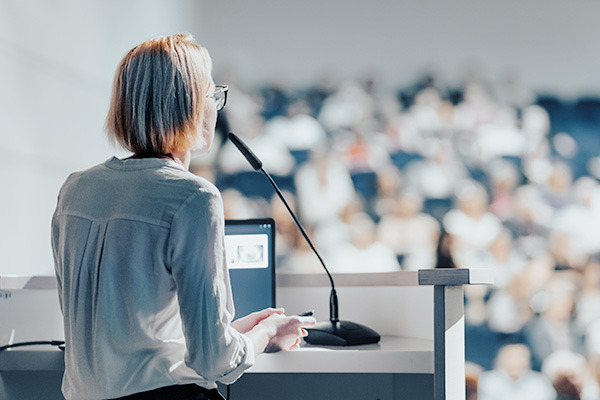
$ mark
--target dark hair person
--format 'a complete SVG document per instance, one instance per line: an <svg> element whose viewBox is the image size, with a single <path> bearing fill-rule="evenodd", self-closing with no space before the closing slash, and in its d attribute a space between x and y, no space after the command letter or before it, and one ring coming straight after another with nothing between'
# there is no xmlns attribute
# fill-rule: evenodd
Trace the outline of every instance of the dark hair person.
<svg viewBox="0 0 600 400"><path fill-rule="evenodd" d="M234 309L225 258L223 205L219 191L214 185L188 171L192 153L207 151L213 139L217 112L225 105L227 87L215 86L211 76L212 63L208 51L193 42L191 36L179 34L151 39L132 49L122 60L117 70L107 124L108 135L133 155L124 159L112 158L87 170L71 174L61 189L52 222L52 245L65 331L65 372L62 389L66 399L153 398L202 399L221 399L216 382L229 384L237 380L261 352L295 349L315 321L312 317L285 316L282 309L267 309L233 321Z"/></svg>

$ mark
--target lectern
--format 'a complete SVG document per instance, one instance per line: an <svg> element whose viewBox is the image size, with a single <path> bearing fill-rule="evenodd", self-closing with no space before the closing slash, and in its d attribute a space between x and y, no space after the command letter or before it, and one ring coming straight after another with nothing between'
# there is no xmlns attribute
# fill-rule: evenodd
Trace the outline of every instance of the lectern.
<svg viewBox="0 0 600 400"><path fill-rule="evenodd" d="M259 398L266 400L297 400L309 398L314 400L383 399L406 400L465 400L464 349L464 316L463 297L465 285L493 284L492 271L471 269L434 269L428 270L367 274L334 274L340 305L340 317L359 322L371 327L383 336L380 343L353 347L321 347L306 345L296 351L259 355L255 364L232 388L232 400ZM62 324L54 276L42 277L0 277L0 345L13 341L62 339ZM59 390L61 373L64 368L63 354L59 349L48 347L14 348L0 353L0 398L9 400L27 398L61 399ZM328 318L329 282L325 274L278 274L277 305L285 307L288 315L314 309L317 320Z"/></svg>

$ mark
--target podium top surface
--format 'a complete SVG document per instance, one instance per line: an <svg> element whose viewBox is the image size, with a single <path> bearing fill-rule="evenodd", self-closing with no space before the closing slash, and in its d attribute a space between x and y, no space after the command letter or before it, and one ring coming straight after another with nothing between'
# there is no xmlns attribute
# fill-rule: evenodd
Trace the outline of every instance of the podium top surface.
<svg viewBox="0 0 600 400"><path fill-rule="evenodd" d="M425 269L416 271L402 271L379 273L366 273L332 274L336 287L387 286L424 286L439 285L446 286L469 285L493 285L493 270L489 269ZM325 272L317 274L278 274L276 284L280 287L308 287L331 286Z"/></svg>
<svg viewBox="0 0 600 400"><path fill-rule="evenodd" d="M493 285L493 271L489 269L461 269L427 269L415 271L402 271L379 273L366 273L332 274L336 287L385 286L420 286L441 285L445 286L468 285ZM55 276L0 276L0 290L52 290L57 288ZM284 287L308 287L331 286L325 273L309 274L289 274L283 273L277 275L277 286Z"/></svg>
<svg viewBox="0 0 600 400"><path fill-rule="evenodd" d="M258 355L255 363L246 373L386 373L429 374L433 373L433 344L432 340L383 336L380 343L376 344L348 347L328 347L305 345L294 351ZM0 353L0 371L64 371L64 352L56 348L46 346L18 348Z"/></svg>

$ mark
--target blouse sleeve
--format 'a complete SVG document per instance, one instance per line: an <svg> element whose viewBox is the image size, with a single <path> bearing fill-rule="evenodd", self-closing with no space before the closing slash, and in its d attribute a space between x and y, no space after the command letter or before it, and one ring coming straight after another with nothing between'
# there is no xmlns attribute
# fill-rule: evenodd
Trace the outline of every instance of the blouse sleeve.
<svg viewBox="0 0 600 400"><path fill-rule="evenodd" d="M237 380L245 370L254 364L255 358L253 344L248 338L231 327L234 311L229 276L226 265L224 241L224 221L222 200L217 190L201 189L184 203L174 216L168 246L168 258L178 297L183 328L187 349L185 360L186 364L200 375L209 380L230 384Z"/></svg>

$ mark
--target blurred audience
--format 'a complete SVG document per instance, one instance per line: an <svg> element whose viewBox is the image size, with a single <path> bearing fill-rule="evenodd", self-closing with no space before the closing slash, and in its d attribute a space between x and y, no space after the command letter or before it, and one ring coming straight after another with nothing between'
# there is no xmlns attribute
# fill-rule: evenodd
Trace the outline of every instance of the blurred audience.
<svg viewBox="0 0 600 400"><path fill-rule="evenodd" d="M290 105L287 115L275 117L267 122L264 128L264 132L265 136L278 140L285 145L292 154L298 154L301 152L307 152L311 150L325 150L326 142L326 134L324 128L315 118L310 115L310 105L305 101L301 100L297 100Z"/></svg>
<svg viewBox="0 0 600 400"><path fill-rule="evenodd" d="M239 135L242 140L250 147L263 163L265 169L273 175L285 176L291 174L295 164L295 160L280 137L263 134L264 128L264 119L257 115L248 120L244 135ZM250 171L252 168L246 159L240 154L238 149L231 142L227 141L221 150L219 160L219 167L222 172L231 174L242 171Z"/></svg>
<svg viewBox="0 0 600 400"><path fill-rule="evenodd" d="M530 89L522 86L513 71L506 73L493 92L472 72L461 87L445 87L431 74L401 89L386 91L373 74L360 81L337 82L330 76L305 89L291 90L275 82L246 92L233 76L227 78L230 89L229 103L219 117L222 138L229 128L245 139L280 185L333 272L339 273L414 270L426 268L487 268L493 270L496 284L492 287L469 287L465 292L467 346L490 347L484 365L491 367L497 347L496 367L490 372L473 365L467 381L468 399L569 399L600 400L600 184L600 150L590 148L597 140L598 125L590 129L590 119L583 121L576 110L580 102L534 95ZM222 191L226 218L274 217L276 221L278 273L322 273L322 267L261 175L252 171L244 158L227 142L193 163L193 171L216 183Z"/></svg>
<svg viewBox="0 0 600 400"><path fill-rule="evenodd" d="M426 207L431 214L439 220L452 207L452 199L457 187L457 184L468 177L468 173L464 165L459 160L455 158L450 148L447 144L440 142L432 142L428 150L423 159L419 159L409 162L405 168L405 177L407 186L415 189L425 200Z"/></svg>
<svg viewBox="0 0 600 400"><path fill-rule="evenodd" d="M467 362L465 365L466 391L465 400L478 400L478 390L479 380L480 376L484 369L478 365L473 363Z"/></svg>
<svg viewBox="0 0 600 400"><path fill-rule="evenodd" d="M382 215L378 227L378 235L380 241L394 251L401 262L404 270L413 270L429 268L434 268L436 264L436 249L440 233L440 224L428 214L422 212L422 197L414 191L408 190L398 195L389 213Z"/></svg>
<svg viewBox="0 0 600 400"><path fill-rule="evenodd" d="M547 284L543 292L538 293L540 300L544 303L544 307L540 315L533 317L525 328L525 337L532 351L532 362L535 368L539 370L543 361L553 353L562 350L583 352L583 335L577 327L573 318L576 304L576 295L577 287L569 279L561 278L557 276Z"/></svg>
<svg viewBox="0 0 600 400"><path fill-rule="evenodd" d="M337 246L330 251L331 257L330 271L338 273L375 272L391 272L400 270L400 266L395 254L391 249L380 242L377 237L376 228L375 224L371 217L364 213L360 213L353 216L350 221L348 228L349 236L349 242Z"/></svg>
<svg viewBox="0 0 600 400"><path fill-rule="evenodd" d="M323 152L314 152L312 158L300 167L295 176L295 180L300 214L304 222L311 226L315 226L320 223L327 223L337 218L342 209L353 200L356 194L350 174L347 169L334 155Z"/></svg>
<svg viewBox="0 0 600 400"><path fill-rule="evenodd" d="M503 229L499 218L489 211L488 196L482 185L472 181L463 181L456 189L456 196L458 203L458 208L450 211L443 216L443 224L445 229L452 237L452 244L451 251L454 262L459 267L468 267L475 268L479 266L486 252L494 242Z"/></svg>
<svg viewBox="0 0 600 400"><path fill-rule="evenodd" d="M560 350L550 355L544 361L542 371L551 381L557 393L556 400L597 400L597 383L594 379L589 366L586 360L582 355L564 350Z"/></svg>
<svg viewBox="0 0 600 400"><path fill-rule="evenodd" d="M556 400L556 393L551 382L547 377L540 373L532 370L530 364L530 352L526 346L519 344L513 344L502 347L499 351L497 356L495 368L491 371L483 372L480 377L478 388L478 400Z"/></svg>

